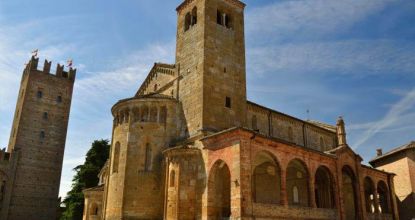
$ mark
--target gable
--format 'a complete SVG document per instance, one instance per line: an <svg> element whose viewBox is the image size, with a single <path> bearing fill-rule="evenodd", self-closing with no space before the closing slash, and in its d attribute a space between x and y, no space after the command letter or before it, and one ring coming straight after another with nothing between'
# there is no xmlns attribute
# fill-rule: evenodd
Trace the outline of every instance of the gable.
<svg viewBox="0 0 415 220"><path fill-rule="evenodd" d="M158 63L155 63L153 67L144 81L138 90L135 96L140 96L147 95L153 93L162 93L166 95L172 95L169 89L173 86L173 82L176 78L176 70L174 65Z"/></svg>

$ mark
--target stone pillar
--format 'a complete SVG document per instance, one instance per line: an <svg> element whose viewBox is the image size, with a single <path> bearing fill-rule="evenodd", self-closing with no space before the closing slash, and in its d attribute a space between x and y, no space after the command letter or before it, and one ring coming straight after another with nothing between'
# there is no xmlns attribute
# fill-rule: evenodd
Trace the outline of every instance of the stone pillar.
<svg viewBox="0 0 415 220"><path fill-rule="evenodd" d="M288 202L286 184L286 170L281 169L281 198L282 202L281 200L281 205L286 206L284 207L288 207Z"/></svg>
<svg viewBox="0 0 415 220"><path fill-rule="evenodd" d="M309 195L310 207L315 208L317 208L315 194L315 180L314 176L311 175L309 179L310 180L309 185L309 191L310 189Z"/></svg>
<svg viewBox="0 0 415 220"><path fill-rule="evenodd" d="M379 200L377 190L377 186L374 186L374 190L373 188L374 191L372 192L373 196L373 200L375 211L374 209L374 213L380 213L379 208Z"/></svg>
<svg viewBox="0 0 415 220"><path fill-rule="evenodd" d="M337 121L337 132L338 146L347 146L346 133L345 129L345 125L344 121L342 117L339 117Z"/></svg>
<svg viewBox="0 0 415 220"><path fill-rule="evenodd" d="M395 175L396 174L388 174L388 178L389 192L390 201L391 211L394 220L399 220L399 215L397 203L396 198L394 183L393 179Z"/></svg>
<svg viewBox="0 0 415 220"><path fill-rule="evenodd" d="M134 114L132 110L133 109L128 109L127 112L128 115L127 122L131 124L133 121L133 116L134 118L133 114Z"/></svg>
<svg viewBox="0 0 415 220"><path fill-rule="evenodd" d="M157 123L161 123L160 118L160 110L161 110L160 106L157 106L157 116L156 121Z"/></svg>

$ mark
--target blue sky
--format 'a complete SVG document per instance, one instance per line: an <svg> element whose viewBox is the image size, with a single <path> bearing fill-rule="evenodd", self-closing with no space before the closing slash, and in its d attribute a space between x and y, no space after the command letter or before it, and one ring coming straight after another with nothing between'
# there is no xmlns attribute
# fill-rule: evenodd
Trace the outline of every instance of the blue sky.
<svg viewBox="0 0 415 220"><path fill-rule="evenodd" d="M246 0L246 37L248 96L250 100L303 119L308 117L306 111L310 109L309 118L333 124L341 114L346 119L349 145L367 161L375 155L375 149L380 147L387 150L415 139L415 0ZM37 47L40 51L39 56L62 64L70 57L79 71L74 92L61 184L61 197L70 187L74 167L83 162L85 153L94 139L111 138L112 117L109 110L117 100L133 96L154 62L174 63L176 27L176 7L182 0L137 0L109 1L105 0L43 1L0 0L0 116L0 146L7 146L23 65L30 57L30 52Z"/></svg>

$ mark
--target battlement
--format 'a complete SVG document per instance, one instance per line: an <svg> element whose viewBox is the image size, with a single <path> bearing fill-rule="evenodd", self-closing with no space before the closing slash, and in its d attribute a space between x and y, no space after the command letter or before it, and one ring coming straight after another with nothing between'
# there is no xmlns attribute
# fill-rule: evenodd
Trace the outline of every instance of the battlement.
<svg viewBox="0 0 415 220"><path fill-rule="evenodd" d="M32 56L30 60L26 66L24 71L26 72L37 71L47 74L62 78L66 78L70 80L74 81L76 77L76 69L70 67L68 71L64 71L64 65L57 64L56 71L54 74L50 72L51 68L52 62L47 60L44 61L43 69L41 70L38 69L39 58Z"/></svg>
<svg viewBox="0 0 415 220"><path fill-rule="evenodd" d="M229 2L228 3L240 8L244 9L246 6L246 4L238 0L225 0L225 2ZM195 0L186 0L182 2L176 9L177 12L179 13L190 4Z"/></svg>

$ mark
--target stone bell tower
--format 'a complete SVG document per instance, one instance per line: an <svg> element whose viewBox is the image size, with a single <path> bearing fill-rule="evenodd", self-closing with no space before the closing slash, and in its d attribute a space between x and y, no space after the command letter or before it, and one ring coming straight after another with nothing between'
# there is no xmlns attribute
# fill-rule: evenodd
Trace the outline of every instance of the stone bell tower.
<svg viewBox="0 0 415 220"><path fill-rule="evenodd" d="M176 64L179 71L179 92L178 96L183 105L183 109L190 136L218 131L235 126L245 126L246 122L246 77L244 31L244 10L245 4L237 0L187 0L177 7L178 19L176 57Z"/></svg>
<svg viewBox="0 0 415 220"><path fill-rule="evenodd" d="M56 219L57 209L59 204L58 197L69 116L76 70L71 68L66 72L63 65L57 65L56 74L50 74L51 62L45 61L42 70L38 70L38 58L32 57L24 70L21 82L8 149L12 157L17 159L17 164L13 171L15 177L9 180L10 199L3 202L0 219L16 220L37 219Z"/></svg>

